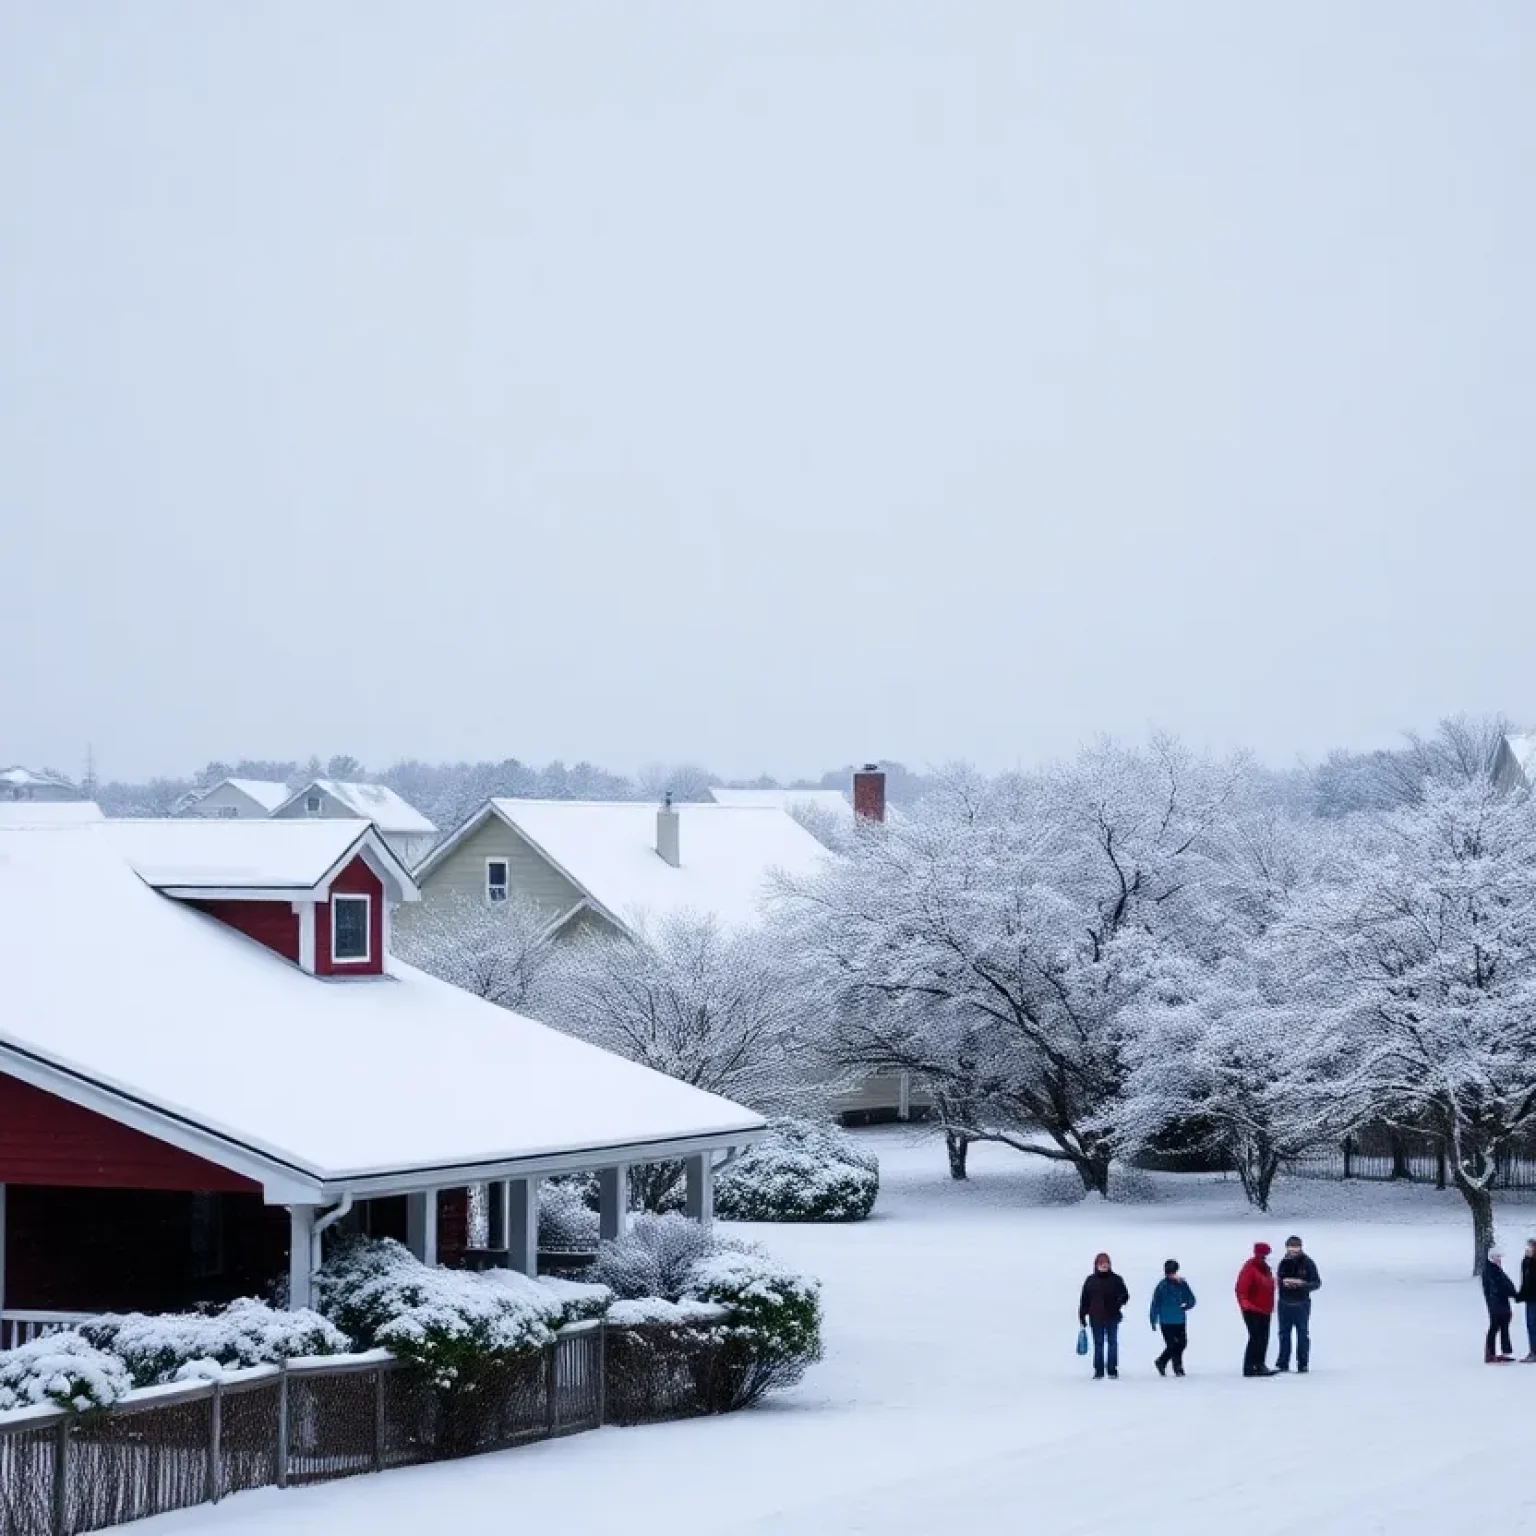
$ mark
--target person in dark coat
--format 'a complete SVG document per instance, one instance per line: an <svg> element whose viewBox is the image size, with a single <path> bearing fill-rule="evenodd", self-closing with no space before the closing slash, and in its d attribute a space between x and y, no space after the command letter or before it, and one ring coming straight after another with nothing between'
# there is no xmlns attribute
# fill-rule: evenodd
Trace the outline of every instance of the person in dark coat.
<svg viewBox="0 0 1536 1536"><path fill-rule="evenodd" d="M1275 1276L1267 1261L1272 1246L1263 1242L1256 1242L1251 1256L1240 1269L1235 1288L1236 1296L1248 1334L1243 1369L1244 1377L1268 1377L1276 1374L1266 1363L1276 1291Z"/></svg>
<svg viewBox="0 0 1536 1536"><path fill-rule="evenodd" d="M1170 1363L1176 1377L1184 1377L1183 1359L1187 1345L1187 1314L1197 1303L1191 1287L1180 1275L1178 1261L1170 1259L1164 1264L1164 1277L1156 1286L1152 1296L1150 1312L1151 1325L1154 1332L1161 1330L1165 1348L1153 1363L1161 1376L1165 1374Z"/></svg>
<svg viewBox="0 0 1536 1536"><path fill-rule="evenodd" d="M1485 1363L1505 1363L1514 1360L1510 1336L1513 1303L1517 1293L1516 1287L1502 1267L1502 1255L1496 1247L1488 1252L1482 1276L1483 1288L1489 1316L1489 1325L1485 1342ZM1496 1353L1496 1342L1500 1347Z"/></svg>
<svg viewBox="0 0 1536 1536"><path fill-rule="evenodd" d="M1084 1282L1080 1296L1079 1313L1080 1326L1090 1326L1092 1331L1094 1379L1102 1379L1106 1373L1112 1379L1118 1378L1118 1330L1129 1295L1123 1279L1113 1271L1110 1256L1100 1252L1095 1258L1094 1269Z"/></svg>
<svg viewBox="0 0 1536 1536"><path fill-rule="evenodd" d="M1304 1252L1301 1239L1297 1235L1286 1239L1284 1256L1276 1267L1279 1346L1276 1368L1279 1373L1290 1370L1293 1333L1295 1338L1297 1373L1308 1373L1310 1354L1310 1319L1312 1295L1321 1285L1319 1272L1311 1257Z"/></svg>
<svg viewBox="0 0 1536 1536"><path fill-rule="evenodd" d="M1536 1238L1527 1239L1525 1252L1521 1261L1521 1278L1516 1300L1524 1304L1528 1344L1528 1352L1522 1363L1536 1363Z"/></svg>

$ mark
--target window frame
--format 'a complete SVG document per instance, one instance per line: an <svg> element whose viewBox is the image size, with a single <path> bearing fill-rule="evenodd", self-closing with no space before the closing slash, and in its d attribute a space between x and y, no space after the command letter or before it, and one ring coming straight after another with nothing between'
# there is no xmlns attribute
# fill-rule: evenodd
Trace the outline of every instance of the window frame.
<svg viewBox="0 0 1536 1536"><path fill-rule="evenodd" d="M372 895L364 892L337 892L330 897L330 960L332 965L366 965L372 962ZM337 922L340 904L345 902L361 902L364 909L363 940L363 954L340 956L337 951Z"/></svg>
<svg viewBox="0 0 1536 1536"><path fill-rule="evenodd" d="M510 860L503 856L488 856L485 860L485 876L484 889L486 902L490 905L504 904L510 897ZM491 878L491 869L493 865L500 865L503 872L503 880L500 887L501 893L499 897L493 894L495 888Z"/></svg>
<svg viewBox="0 0 1536 1536"><path fill-rule="evenodd" d="M323 810L323 797L318 793L305 795L304 810L306 815L320 815Z"/></svg>

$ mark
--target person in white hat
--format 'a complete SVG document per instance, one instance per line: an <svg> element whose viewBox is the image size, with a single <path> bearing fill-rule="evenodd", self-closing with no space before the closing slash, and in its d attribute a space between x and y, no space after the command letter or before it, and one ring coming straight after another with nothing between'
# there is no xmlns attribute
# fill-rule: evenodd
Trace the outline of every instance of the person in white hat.
<svg viewBox="0 0 1536 1536"><path fill-rule="evenodd" d="M1483 1271L1482 1282L1489 1318L1485 1347L1485 1363L1506 1363L1514 1360L1510 1336L1513 1304L1517 1289L1502 1267L1502 1254L1496 1246L1489 1250Z"/></svg>

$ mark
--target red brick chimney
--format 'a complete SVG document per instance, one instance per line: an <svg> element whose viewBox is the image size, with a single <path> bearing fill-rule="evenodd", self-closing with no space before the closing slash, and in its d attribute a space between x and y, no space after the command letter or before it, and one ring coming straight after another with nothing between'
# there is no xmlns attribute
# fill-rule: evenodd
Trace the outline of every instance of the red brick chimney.
<svg viewBox="0 0 1536 1536"><path fill-rule="evenodd" d="M871 763L855 773L853 779L853 804L856 817L863 820L884 823L886 816L886 777L884 771L876 764Z"/></svg>

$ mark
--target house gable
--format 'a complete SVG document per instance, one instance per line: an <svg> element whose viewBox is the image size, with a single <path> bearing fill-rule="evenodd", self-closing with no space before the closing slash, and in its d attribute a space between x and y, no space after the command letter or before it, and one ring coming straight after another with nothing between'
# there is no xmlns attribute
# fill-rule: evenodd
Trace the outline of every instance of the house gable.
<svg viewBox="0 0 1536 1536"><path fill-rule="evenodd" d="M443 853L420 878L423 903L452 896L483 902L487 896L487 859L505 860L508 865L508 888L512 894L533 902L556 920L582 904L586 894L556 868L493 809L484 814L481 823Z"/></svg>
<svg viewBox="0 0 1536 1536"><path fill-rule="evenodd" d="M0 1184L155 1190L186 1190L260 1194L261 1185L227 1169L9 1075L0 1072Z"/></svg>
<svg viewBox="0 0 1536 1536"><path fill-rule="evenodd" d="M361 855L354 859L331 880L326 900L314 904L314 970L320 976L378 976L384 973L385 945L385 894L382 880ZM333 939L337 932L335 906L337 897L367 898L367 957L361 960L338 958L334 952Z"/></svg>

